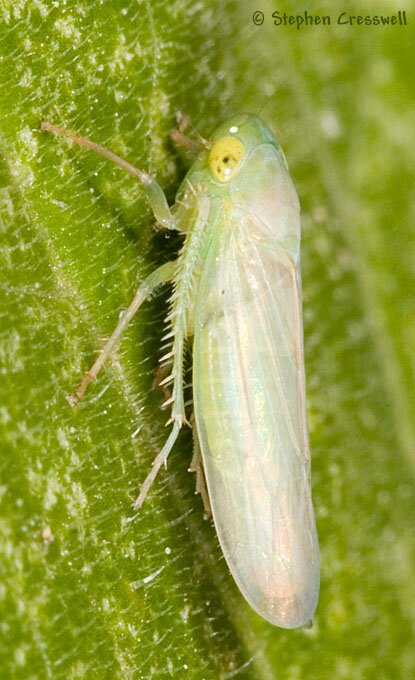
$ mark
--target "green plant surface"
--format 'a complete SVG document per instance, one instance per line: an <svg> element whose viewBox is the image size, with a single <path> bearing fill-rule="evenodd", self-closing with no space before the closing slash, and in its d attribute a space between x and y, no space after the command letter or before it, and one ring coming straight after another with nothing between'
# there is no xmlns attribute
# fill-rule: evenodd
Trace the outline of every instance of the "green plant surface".
<svg viewBox="0 0 415 680"><path fill-rule="evenodd" d="M271 12L300 13L299 6L241 2L148 0L56 2L23 0L2 3L0 97L0 317L0 445L0 676L9 679L145 678L330 680L411 679L415 676L414 639L415 570L413 529L415 460L414 167L414 13L407 10L408 26L338 26L342 3L310 0L308 13L332 16L331 26L274 27ZM167 434L162 392L154 386L169 291L145 304L102 373L75 409L66 401L145 275L178 251L180 239L154 231L151 212L140 184L107 162L39 129L44 119L95 139L158 178L171 202L191 160L168 141L178 110L190 115L195 130L207 138L219 122L241 111L260 113L276 133L286 153L304 212L302 263L308 405L313 464L313 493L321 547L322 583L315 624L311 630L285 631L268 625L248 607L228 573L212 524L204 520L201 498L194 495L194 477L187 472L192 453L191 430L184 431L139 514L133 511L132 502ZM378 5L368 0L348 14L390 14L402 9L390 0ZM264 11L264 25L253 25L253 11Z"/></svg>

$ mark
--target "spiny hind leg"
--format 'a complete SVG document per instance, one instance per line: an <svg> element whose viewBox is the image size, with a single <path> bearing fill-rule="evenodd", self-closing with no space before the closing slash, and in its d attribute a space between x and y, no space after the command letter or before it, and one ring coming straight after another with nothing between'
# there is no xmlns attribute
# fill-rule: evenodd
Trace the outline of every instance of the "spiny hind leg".
<svg viewBox="0 0 415 680"><path fill-rule="evenodd" d="M202 458L201 453L200 446L194 414L191 415L190 422L192 427L193 443L193 456L188 471L196 473L196 493L200 493L204 507L204 518L208 519L212 514L208 492L206 484Z"/></svg>

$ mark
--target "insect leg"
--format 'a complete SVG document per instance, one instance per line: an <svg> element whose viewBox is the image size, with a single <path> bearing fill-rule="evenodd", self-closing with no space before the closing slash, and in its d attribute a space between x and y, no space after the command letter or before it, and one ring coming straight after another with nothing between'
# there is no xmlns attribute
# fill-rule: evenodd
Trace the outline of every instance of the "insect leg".
<svg viewBox="0 0 415 680"><path fill-rule="evenodd" d="M179 433L181 426L180 421L175 420L172 430L163 448L153 462L152 468L146 479L141 487L139 495L135 502L133 507L138 510L143 503L153 482L155 479L162 465L165 464L169 454L173 447ZM204 515L207 520L211 515L211 508L209 498L205 481L198 437L195 429L193 430L194 448L194 452L190 466L189 471L196 472L196 493L201 493L205 511ZM194 429L196 426L193 416L191 419Z"/></svg>
<svg viewBox="0 0 415 680"><path fill-rule="evenodd" d="M134 509L138 510L143 503L153 482L155 479L161 466L166 463L169 454L173 447L179 433L182 424L178 421L175 421L170 434L165 444L160 452L156 457L153 462L152 468L150 472L141 487L139 495L133 505Z"/></svg>
<svg viewBox="0 0 415 680"><path fill-rule="evenodd" d="M69 139L75 143L96 153L109 160L131 174L143 184L157 223L164 228L173 229L177 229L175 222L164 193L161 187L153 177L147 173L137 168L113 152L90 140L65 129L54 125L44 120L41 124L41 130L49 131Z"/></svg>
<svg viewBox="0 0 415 680"><path fill-rule="evenodd" d="M149 297L157 287L172 280L175 272L176 263L172 261L163 265L158 268L148 276L138 289L130 305L121 317L117 326L103 348L98 358L92 367L85 375L76 391L72 394L68 396L68 400L71 405L75 405L83 396L90 382L94 380L127 326L145 299Z"/></svg>
<svg viewBox="0 0 415 680"><path fill-rule="evenodd" d="M193 413L190 419L192 428L193 442L193 455L188 472L196 472L196 493L200 493L204 507L204 518L208 519L212 514L210 502L207 488L205 478L199 440L197 430L195 418Z"/></svg>

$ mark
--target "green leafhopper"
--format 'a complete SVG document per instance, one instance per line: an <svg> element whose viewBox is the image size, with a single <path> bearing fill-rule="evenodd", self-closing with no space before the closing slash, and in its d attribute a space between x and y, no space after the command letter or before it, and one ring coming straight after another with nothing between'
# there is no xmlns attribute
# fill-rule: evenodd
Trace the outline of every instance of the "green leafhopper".
<svg viewBox="0 0 415 680"><path fill-rule="evenodd" d="M285 629L308 625L313 619L319 588L319 551L310 487L310 458L306 415L299 260L300 234L299 204L281 148L269 128L256 115L237 115L215 130L209 143L199 146L184 137L182 129L175 136L199 153L180 187L172 211L161 188L153 178L102 147L46 122L42 128L62 135L107 157L142 181L158 225L184 233L185 241L177 259L158 268L144 281L92 369L86 375L72 399L77 402L96 375L128 323L147 296L162 284L173 283L166 337L171 347L161 360L171 365L170 375L161 382L171 385L171 432L140 491L135 507L140 507L159 469L166 461L186 417L183 389L185 343L192 343L195 452L192 468L198 471L198 487L204 492L205 504L210 504L221 548L238 587L251 606L268 621Z"/></svg>

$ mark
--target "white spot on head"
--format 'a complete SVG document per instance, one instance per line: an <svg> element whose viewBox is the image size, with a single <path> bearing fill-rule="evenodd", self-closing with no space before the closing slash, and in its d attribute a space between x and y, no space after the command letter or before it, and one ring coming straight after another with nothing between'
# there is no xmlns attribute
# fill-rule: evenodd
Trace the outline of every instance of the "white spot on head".
<svg viewBox="0 0 415 680"><path fill-rule="evenodd" d="M166 547L165 549L165 553L166 555L170 555L171 553L171 549L170 547Z"/></svg>
<svg viewBox="0 0 415 680"><path fill-rule="evenodd" d="M238 132L238 127L236 126L232 126L229 128L229 132L234 134Z"/></svg>

